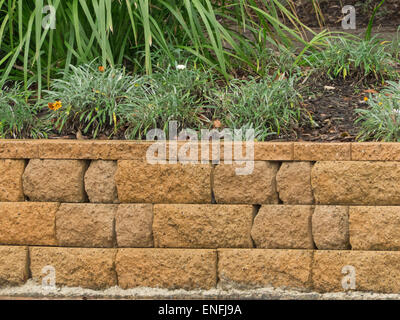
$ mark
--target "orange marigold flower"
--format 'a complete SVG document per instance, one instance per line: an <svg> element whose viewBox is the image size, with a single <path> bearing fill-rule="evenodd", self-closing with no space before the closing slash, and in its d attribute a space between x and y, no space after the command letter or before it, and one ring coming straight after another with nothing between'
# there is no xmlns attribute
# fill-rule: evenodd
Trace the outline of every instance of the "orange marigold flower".
<svg viewBox="0 0 400 320"><path fill-rule="evenodd" d="M57 101L53 103L48 103L49 110L50 108L53 111L59 110L62 106L62 102L61 101Z"/></svg>
<svg viewBox="0 0 400 320"><path fill-rule="evenodd" d="M364 97L364 101L368 101L369 100L368 97Z"/></svg>
<svg viewBox="0 0 400 320"><path fill-rule="evenodd" d="M105 70L105 68L103 66L99 66L98 70L101 72L104 72Z"/></svg>

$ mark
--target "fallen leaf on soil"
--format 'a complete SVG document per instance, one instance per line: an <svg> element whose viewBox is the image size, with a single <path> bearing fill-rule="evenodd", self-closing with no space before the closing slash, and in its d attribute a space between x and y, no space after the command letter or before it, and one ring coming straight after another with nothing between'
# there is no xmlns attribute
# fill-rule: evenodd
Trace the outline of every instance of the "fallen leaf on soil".
<svg viewBox="0 0 400 320"><path fill-rule="evenodd" d="M324 89L327 90L334 90L337 88L330 86L324 86Z"/></svg>
<svg viewBox="0 0 400 320"><path fill-rule="evenodd" d="M376 94L379 92L373 89L368 89L363 91L365 93L371 93Z"/></svg>

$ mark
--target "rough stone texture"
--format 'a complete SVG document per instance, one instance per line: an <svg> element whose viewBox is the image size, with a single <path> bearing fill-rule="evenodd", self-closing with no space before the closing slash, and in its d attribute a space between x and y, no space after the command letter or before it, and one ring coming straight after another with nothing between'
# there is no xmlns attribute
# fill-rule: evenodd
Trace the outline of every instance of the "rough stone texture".
<svg viewBox="0 0 400 320"><path fill-rule="evenodd" d="M235 204L264 204L269 203L274 204L278 204L278 195L276 189L276 175L279 165L278 163L256 161L254 164L254 169L252 173L247 175L237 175L236 170L238 167L242 168L243 166L225 164L217 165L214 171L214 178L213 187L216 203Z"/></svg>
<svg viewBox="0 0 400 320"><path fill-rule="evenodd" d="M38 203L22 202L20 203L0 203L0 244L19 245L56 245L55 230L55 216L59 203Z"/></svg>
<svg viewBox="0 0 400 320"><path fill-rule="evenodd" d="M51 266L55 268L56 274L56 283L57 287L63 286L74 287L79 287L93 289L103 289L117 285L117 280L114 265L115 261L116 249L102 249L64 248L55 248L33 247L30 250L30 266L33 280L40 283L42 282L42 277L46 276L46 273L42 273L42 269L46 266Z"/></svg>
<svg viewBox="0 0 400 320"><path fill-rule="evenodd" d="M227 249L218 249L218 272L220 283L222 287L251 288L264 287L285 288L289 288L301 290L310 288L310 276L312 257L312 251L304 250L271 250Z"/></svg>
<svg viewBox="0 0 400 320"><path fill-rule="evenodd" d="M342 285L342 280L345 285L349 285L348 278L352 275L350 271L354 266L355 274L355 291L370 291L378 293L400 293L400 252L379 252L357 251L315 251L314 256L312 275L314 290L321 292L331 292L346 291Z"/></svg>
<svg viewBox="0 0 400 320"><path fill-rule="evenodd" d="M312 184L315 199L318 204L348 204L361 205L365 204L378 205L395 205L400 204L400 189L399 185L400 173L400 166L398 162L377 162L355 161L345 161L329 162L319 162L315 164L312 170Z"/></svg>
<svg viewBox="0 0 400 320"><path fill-rule="evenodd" d="M146 141L102 141L62 140L39 140L38 142L39 154L41 159L70 159L105 160L117 160L126 159L131 160L146 159L146 152L151 143Z"/></svg>
<svg viewBox="0 0 400 320"><path fill-rule="evenodd" d="M28 256L28 251L27 247L16 247L0 246L0 286L18 286L23 285L26 281L28 277L28 264L27 260Z"/></svg>
<svg viewBox="0 0 400 320"><path fill-rule="evenodd" d="M252 206L242 205L154 205L154 217L153 228L155 247L180 248L249 248L253 247L252 239L250 234L254 215L254 211Z"/></svg>
<svg viewBox="0 0 400 320"><path fill-rule="evenodd" d="M286 204L313 204L313 196L311 184L311 174L312 164L309 162L286 162L281 165L276 177L277 186L277 190L279 194L279 198Z"/></svg>
<svg viewBox="0 0 400 320"><path fill-rule="evenodd" d="M105 204L62 204L56 214L56 234L59 246L82 247L112 247L114 243L113 234L113 227L115 215L117 209L117 205Z"/></svg>
<svg viewBox="0 0 400 320"><path fill-rule="evenodd" d="M22 177L25 167L25 160L0 160L0 201L5 202L11 201L15 202L20 201L24 201L24 196L22 184Z"/></svg>
<svg viewBox="0 0 400 320"><path fill-rule="evenodd" d="M400 250L400 207L350 207L350 241L353 250Z"/></svg>
<svg viewBox="0 0 400 320"><path fill-rule="evenodd" d="M216 250L210 250L157 249L118 249L116 261L116 268L120 287L127 289L137 287L154 287L173 289L210 289L216 286L217 278L217 268L216 270L217 259Z"/></svg>
<svg viewBox="0 0 400 320"><path fill-rule="evenodd" d="M271 142L258 142L254 143L254 153L250 150L247 149L247 142L233 142L228 145L225 143L220 143L220 159L225 161L225 149L229 149L229 160L233 160L238 161L243 160L266 161L289 161L293 160L293 142L281 142L277 143ZM235 149L240 150L243 152L238 152L234 153Z"/></svg>
<svg viewBox="0 0 400 320"><path fill-rule="evenodd" d="M0 159L25 159L38 158L39 153L38 148L38 140L7 140L0 139Z"/></svg>
<svg viewBox="0 0 400 320"><path fill-rule="evenodd" d="M314 249L311 230L311 221L313 210L313 206L287 205L269 205L267 206L262 206L255 218L251 233L252 237L256 244L257 248L282 249Z"/></svg>
<svg viewBox="0 0 400 320"><path fill-rule="evenodd" d="M114 178L117 168L117 161L110 161L96 160L92 161L85 175L85 187L89 200L93 203L118 203L118 198L117 191Z"/></svg>
<svg viewBox="0 0 400 320"><path fill-rule="evenodd" d="M153 214L153 206L150 204L120 204L116 214L116 224L115 226L117 243L118 247L125 247L140 248L153 247L153 236L152 232Z"/></svg>
<svg viewBox="0 0 400 320"><path fill-rule="evenodd" d="M31 201L54 202L84 202L86 199L84 188L84 175L86 168L86 163L82 160L44 160L32 159L28 164L23 175L23 185L25 194Z"/></svg>
<svg viewBox="0 0 400 320"><path fill-rule="evenodd" d="M397 143L386 143L378 142L376 143L370 142L366 143L352 143L352 160L360 161L361 160L369 160L392 161L400 161L400 144L396 142Z"/></svg>
<svg viewBox="0 0 400 320"><path fill-rule="evenodd" d="M348 207L344 206L316 206L312 218L312 228L314 243L318 249L331 250L344 250L349 248L349 220Z"/></svg>
<svg viewBox="0 0 400 320"><path fill-rule="evenodd" d="M211 188L210 183L211 165L175 164L153 164L149 164L145 161L129 161L123 160L118 162L118 169L115 178L118 192L118 196L121 203L211 203Z"/></svg>
<svg viewBox="0 0 400 320"><path fill-rule="evenodd" d="M306 143L294 143L294 161L328 161L351 160L351 145L348 143Z"/></svg>

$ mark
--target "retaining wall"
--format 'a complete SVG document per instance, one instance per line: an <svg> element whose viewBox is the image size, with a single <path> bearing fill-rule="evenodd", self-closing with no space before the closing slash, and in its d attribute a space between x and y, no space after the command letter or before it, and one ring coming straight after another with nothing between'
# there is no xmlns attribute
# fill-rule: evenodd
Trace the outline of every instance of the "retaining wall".
<svg viewBox="0 0 400 320"><path fill-rule="evenodd" d="M99 290L115 286L125 289L143 287L175 289L248 288L270 287L322 292L343 291L344 266L355 268L355 290L382 293L400 293L400 161L400 144L365 143L331 144L297 143L256 143L254 147L254 169L251 175L236 176L235 169L242 164L216 164L203 158L201 163L149 164L145 156L151 143L144 142L94 141L16 141L2 140L0 144L0 287L23 285L29 278L41 284L45 266L55 267L57 286L79 287Z"/></svg>

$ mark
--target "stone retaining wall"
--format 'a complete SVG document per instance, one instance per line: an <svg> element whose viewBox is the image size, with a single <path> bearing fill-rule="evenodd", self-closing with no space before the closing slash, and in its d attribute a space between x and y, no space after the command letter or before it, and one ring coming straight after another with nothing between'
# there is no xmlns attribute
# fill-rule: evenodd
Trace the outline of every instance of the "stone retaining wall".
<svg viewBox="0 0 400 320"><path fill-rule="evenodd" d="M354 272L354 290L382 293L400 293L400 144L363 143L345 144L279 143L255 143L254 170L251 175L235 175L236 164L215 163L210 160L201 163L149 164L145 158L150 142L88 141L0 141L0 287L19 286L31 278L39 283L47 275L43 268L49 265L55 269L57 286L79 287L100 290L115 286L125 289L144 287L175 289L248 288L270 287L322 292L344 291L343 281L349 266Z"/></svg>

